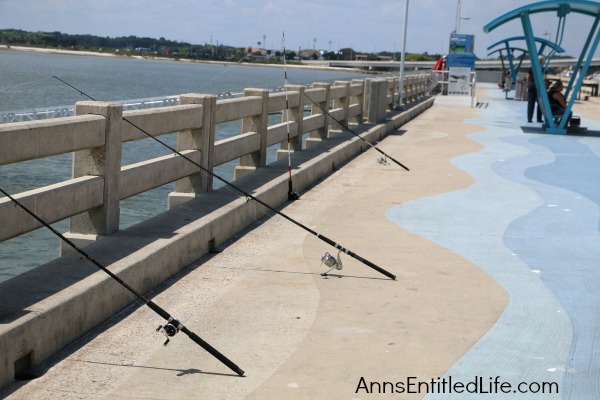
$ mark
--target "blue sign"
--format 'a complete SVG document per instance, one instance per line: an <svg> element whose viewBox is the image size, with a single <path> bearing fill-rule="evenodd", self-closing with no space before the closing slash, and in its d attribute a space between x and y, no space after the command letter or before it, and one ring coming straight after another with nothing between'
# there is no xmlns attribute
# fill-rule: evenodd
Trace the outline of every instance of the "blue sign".
<svg viewBox="0 0 600 400"><path fill-rule="evenodd" d="M452 33L450 37L450 46L449 53L474 53L474 43L475 39L474 35L456 34Z"/></svg>
<svg viewBox="0 0 600 400"><path fill-rule="evenodd" d="M457 67L462 67L475 68L476 57L475 54L469 53L451 53L446 56L446 68Z"/></svg>

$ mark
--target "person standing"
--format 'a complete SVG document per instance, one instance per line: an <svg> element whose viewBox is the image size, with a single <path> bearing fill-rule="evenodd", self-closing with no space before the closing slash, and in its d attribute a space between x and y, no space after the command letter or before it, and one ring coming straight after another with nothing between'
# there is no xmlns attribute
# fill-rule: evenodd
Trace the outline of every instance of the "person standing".
<svg viewBox="0 0 600 400"><path fill-rule="evenodd" d="M542 118L542 114L541 107L538 100L538 96L537 89L533 74L533 68L530 68L526 79L526 83L528 91L527 119L530 124L533 118L534 108L536 108L536 102L537 104L537 122L539 123L543 122ZM544 57L540 55L539 60L540 64L543 66L544 61Z"/></svg>

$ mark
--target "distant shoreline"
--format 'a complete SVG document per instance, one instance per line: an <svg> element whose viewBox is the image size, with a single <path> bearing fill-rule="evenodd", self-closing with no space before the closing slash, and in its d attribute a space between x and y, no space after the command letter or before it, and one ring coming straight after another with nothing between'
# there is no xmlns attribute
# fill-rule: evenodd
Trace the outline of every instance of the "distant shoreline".
<svg viewBox="0 0 600 400"><path fill-rule="evenodd" d="M215 64L219 64L228 66L232 65L251 66L256 67L295 68L330 71L338 71L366 73L373 73L355 68L347 68L331 67L327 65L307 65L289 64L285 65L277 64L266 64L239 62L202 60L183 59L176 59L164 57L135 55L121 55L110 53L61 49L32 47L22 46L0 45L0 51L9 51L32 52L51 54L86 56L111 57L125 59L152 60L157 61L180 62Z"/></svg>

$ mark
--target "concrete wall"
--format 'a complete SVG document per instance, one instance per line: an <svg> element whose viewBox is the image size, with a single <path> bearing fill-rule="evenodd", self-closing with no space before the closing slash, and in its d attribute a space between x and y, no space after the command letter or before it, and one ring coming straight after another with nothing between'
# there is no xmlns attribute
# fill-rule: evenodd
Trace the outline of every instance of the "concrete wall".
<svg viewBox="0 0 600 400"><path fill-rule="evenodd" d="M69 181L14 195L38 215L50 223L71 217L71 231L66 236L85 247L86 253L118 275L139 293L145 293L260 218L256 206L228 188L213 190L211 180L198 173L199 167L180 156L172 155L148 160L129 166L121 167L120 150L122 142L147 138L136 126L154 135L178 131L177 150L195 163L210 171L216 166L234 159L240 160L234 184L275 208L287 200L287 160L283 159L267 165L264 156L267 146L279 143L287 152L287 131L294 140L294 159L298 166L293 172L294 190L302 190L367 148L367 144L343 128L349 121L352 131L370 142L377 141L432 105L434 99L425 97L426 78L405 81L405 100L408 110L401 113L387 111L398 105L397 78L320 84L309 89L290 87L288 93L270 93L262 89L247 89L243 98L217 101L214 95L182 94L180 106L125 112L116 103L82 102L76 105L78 116L47 121L7 124L0 126L0 165L73 151L73 177ZM17 374L40 363L129 304L133 299L118 283L74 252L0 284L0 386L12 381ZM125 230L118 230L119 201L174 180L176 190L168 196L171 210ZM39 224L4 198L0 201L1 241L39 228ZM232 138L215 141L216 124L242 119L242 132ZM282 111L282 123L267 127L267 114ZM305 104L313 104L311 116L303 116ZM308 135L309 148L302 149L302 135Z"/></svg>

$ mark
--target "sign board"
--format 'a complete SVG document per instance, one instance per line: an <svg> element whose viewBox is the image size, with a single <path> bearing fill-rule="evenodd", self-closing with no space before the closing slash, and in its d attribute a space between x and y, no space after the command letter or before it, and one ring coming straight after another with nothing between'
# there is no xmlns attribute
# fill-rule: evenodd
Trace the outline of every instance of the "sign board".
<svg viewBox="0 0 600 400"><path fill-rule="evenodd" d="M462 67L475 68L476 57L475 54L469 53L451 53L446 56L446 68L457 67Z"/></svg>
<svg viewBox="0 0 600 400"><path fill-rule="evenodd" d="M473 35L458 34L452 33L450 37L450 44L449 53L474 53L474 46L475 36Z"/></svg>
<svg viewBox="0 0 600 400"><path fill-rule="evenodd" d="M471 69L462 67L453 67L449 68L448 77L448 95L470 95L470 85Z"/></svg>

